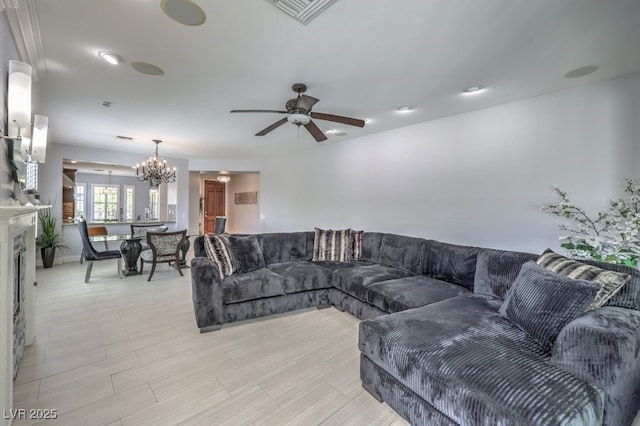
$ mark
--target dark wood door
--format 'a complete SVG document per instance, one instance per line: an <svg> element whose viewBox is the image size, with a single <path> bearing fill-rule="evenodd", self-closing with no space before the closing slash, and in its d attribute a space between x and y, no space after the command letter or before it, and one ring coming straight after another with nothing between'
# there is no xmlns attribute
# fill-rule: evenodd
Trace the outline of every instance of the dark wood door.
<svg viewBox="0 0 640 426"><path fill-rule="evenodd" d="M214 232L215 222L215 216L225 216L225 184L215 181L205 180L204 207L204 227L206 235Z"/></svg>

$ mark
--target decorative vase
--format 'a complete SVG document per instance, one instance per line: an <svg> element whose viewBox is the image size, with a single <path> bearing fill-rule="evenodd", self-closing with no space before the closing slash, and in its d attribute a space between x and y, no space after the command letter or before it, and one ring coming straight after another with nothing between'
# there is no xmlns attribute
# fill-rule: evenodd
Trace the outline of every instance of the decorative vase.
<svg viewBox="0 0 640 426"><path fill-rule="evenodd" d="M41 255L43 263L44 268L50 268L53 266L55 255L56 249L52 247L42 247L41 250Z"/></svg>

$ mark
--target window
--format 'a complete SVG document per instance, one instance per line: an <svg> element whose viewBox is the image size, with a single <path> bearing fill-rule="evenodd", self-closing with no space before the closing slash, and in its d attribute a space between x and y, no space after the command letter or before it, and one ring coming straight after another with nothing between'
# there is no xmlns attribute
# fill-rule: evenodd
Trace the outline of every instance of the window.
<svg viewBox="0 0 640 426"><path fill-rule="evenodd" d="M118 209L119 189L119 185L111 185L109 188L113 191L106 194L104 192L108 185L102 184L92 184L93 203L92 208L92 221L113 220L118 220Z"/></svg>
<svg viewBox="0 0 640 426"><path fill-rule="evenodd" d="M76 183L74 193L75 215L76 219L81 217L86 218L86 183Z"/></svg>
<svg viewBox="0 0 640 426"><path fill-rule="evenodd" d="M160 210L159 201L159 189L149 189L149 220L159 220L159 214Z"/></svg>
<svg viewBox="0 0 640 426"><path fill-rule="evenodd" d="M124 188L125 193L124 196L124 221L133 221L134 217L135 205L135 186L131 185L125 185Z"/></svg>

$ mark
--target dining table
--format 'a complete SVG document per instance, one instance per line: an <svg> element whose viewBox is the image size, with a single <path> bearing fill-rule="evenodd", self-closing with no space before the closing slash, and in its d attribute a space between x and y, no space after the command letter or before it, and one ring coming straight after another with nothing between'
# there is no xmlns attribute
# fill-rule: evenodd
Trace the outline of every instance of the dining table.
<svg viewBox="0 0 640 426"><path fill-rule="evenodd" d="M122 272L124 276L140 275L137 263L142 250L141 237L132 237L131 234L111 234L109 235L98 235L89 237L90 242L99 242L122 241L120 248L124 263L124 268Z"/></svg>

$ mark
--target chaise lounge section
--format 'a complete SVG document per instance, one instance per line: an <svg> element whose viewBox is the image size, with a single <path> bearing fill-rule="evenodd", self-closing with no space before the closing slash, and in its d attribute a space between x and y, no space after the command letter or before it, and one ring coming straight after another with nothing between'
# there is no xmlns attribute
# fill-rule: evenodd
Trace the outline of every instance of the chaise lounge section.
<svg viewBox="0 0 640 426"><path fill-rule="evenodd" d="M345 261L313 261L315 232L295 232L236 236L244 248L262 256L257 268L222 278L216 264L206 256L205 237L198 237L194 242L195 257L191 265L194 311L201 332L219 329L224 323L312 307L335 307L361 319L359 338L362 384L373 396L389 405L412 424L426 424L629 425L640 406L640 273L630 268L606 264L597 265L631 275L629 282L603 307L588 311L558 328L559 334L547 348L503 314L501 309L512 287L525 269L537 270L535 254L463 246L393 234L364 231L356 259Z"/></svg>

